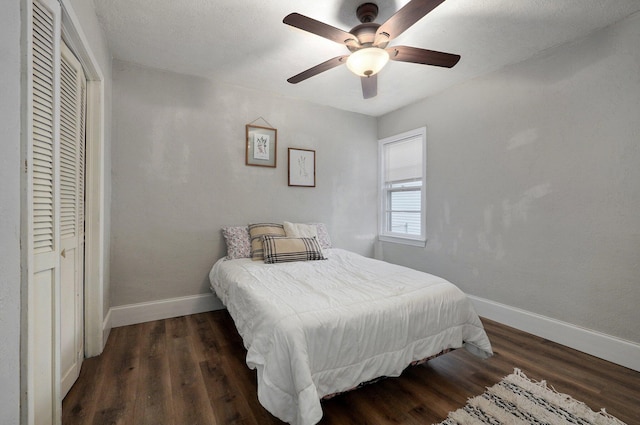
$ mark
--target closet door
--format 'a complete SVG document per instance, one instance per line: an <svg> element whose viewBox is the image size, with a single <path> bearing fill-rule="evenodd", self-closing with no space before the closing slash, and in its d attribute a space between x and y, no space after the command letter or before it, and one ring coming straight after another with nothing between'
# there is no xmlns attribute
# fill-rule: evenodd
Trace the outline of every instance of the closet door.
<svg viewBox="0 0 640 425"><path fill-rule="evenodd" d="M27 247L27 367L26 391L27 403L27 424L59 424L61 409L59 353L60 306L59 265L59 140L59 72L60 6L56 0L35 0L27 5L27 38L28 50L27 85L28 104L27 113L28 130L25 167L27 194L26 206L28 215L26 233Z"/></svg>
<svg viewBox="0 0 640 425"><path fill-rule="evenodd" d="M84 267L84 189L86 81L81 65L63 41L61 45L61 80L60 139L60 249L61 323L60 336L61 352L60 356L61 368L61 396L64 397L78 377L84 356L83 295Z"/></svg>

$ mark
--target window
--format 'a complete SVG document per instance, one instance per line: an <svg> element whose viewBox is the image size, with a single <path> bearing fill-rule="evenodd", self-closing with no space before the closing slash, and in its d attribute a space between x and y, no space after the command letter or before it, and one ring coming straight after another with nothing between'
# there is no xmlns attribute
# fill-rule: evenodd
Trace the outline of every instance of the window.
<svg viewBox="0 0 640 425"><path fill-rule="evenodd" d="M379 194L380 204L379 225L380 229L379 236L380 240L403 243L420 246L424 246L426 239L425 222L426 128L422 127L399 135L390 137L379 141L380 187Z"/></svg>

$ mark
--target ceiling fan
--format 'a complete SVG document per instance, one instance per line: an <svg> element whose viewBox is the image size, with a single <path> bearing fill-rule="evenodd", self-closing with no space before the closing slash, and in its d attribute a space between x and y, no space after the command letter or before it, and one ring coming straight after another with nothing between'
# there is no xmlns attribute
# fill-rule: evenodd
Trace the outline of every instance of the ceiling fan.
<svg viewBox="0 0 640 425"><path fill-rule="evenodd" d="M377 74L389 60L452 68L460 59L459 55L407 46L397 46L387 47L390 41L398 36L442 3L445 0L411 0L383 24L373 23L378 13L378 6L373 3L364 3L357 8L356 15L361 23L347 32L332 26L297 13L291 13L282 20L286 24L323 37L340 44L344 44L352 53L335 57L302 72L288 79L289 83L296 84L311 77L345 63L349 69L361 78L363 97L367 99L377 96Z"/></svg>

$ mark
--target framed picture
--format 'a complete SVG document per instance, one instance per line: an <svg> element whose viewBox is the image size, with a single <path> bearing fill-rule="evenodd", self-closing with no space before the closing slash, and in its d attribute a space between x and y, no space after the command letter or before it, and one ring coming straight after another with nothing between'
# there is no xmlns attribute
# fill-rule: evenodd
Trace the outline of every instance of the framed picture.
<svg viewBox="0 0 640 425"><path fill-rule="evenodd" d="M246 125L246 165L270 167L276 167L277 145L277 130L273 128L250 125Z"/></svg>
<svg viewBox="0 0 640 425"><path fill-rule="evenodd" d="M315 178L315 150L300 149L294 148L288 148L288 186L316 187Z"/></svg>

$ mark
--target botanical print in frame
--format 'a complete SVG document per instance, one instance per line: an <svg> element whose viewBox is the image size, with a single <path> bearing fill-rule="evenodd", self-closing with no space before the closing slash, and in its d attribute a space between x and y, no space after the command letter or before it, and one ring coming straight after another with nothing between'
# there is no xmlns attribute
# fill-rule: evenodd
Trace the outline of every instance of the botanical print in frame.
<svg viewBox="0 0 640 425"><path fill-rule="evenodd" d="M291 186L312 187L316 186L315 177L315 150L311 150L294 148L288 148L288 185Z"/></svg>
<svg viewBox="0 0 640 425"><path fill-rule="evenodd" d="M269 161L270 157L269 153L270 141L270 136L267 134L253 133L253 158L262 160Z"/></svg>
<svg viewBox="0 0 640 425"><path fill-rule="evenodd" d="M253 166L276 167L277 141L277 129L251 125L246 125L246 149L245 164Z"/></svg>

